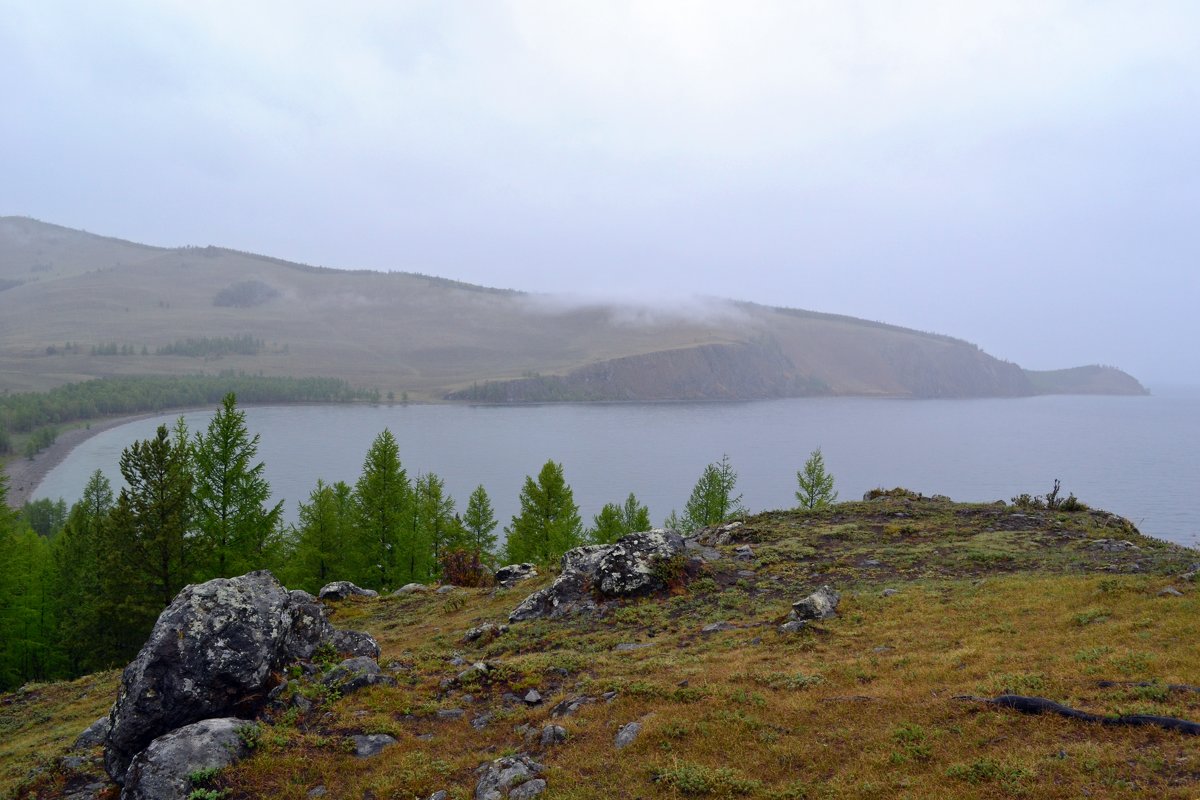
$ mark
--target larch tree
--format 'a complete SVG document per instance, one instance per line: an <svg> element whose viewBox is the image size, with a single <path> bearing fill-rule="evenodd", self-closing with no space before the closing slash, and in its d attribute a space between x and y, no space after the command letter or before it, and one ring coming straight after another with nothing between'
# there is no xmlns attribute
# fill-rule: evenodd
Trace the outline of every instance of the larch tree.
<svg viewBox="0 0 1200 800"><path fill-rule="evenodd" d="M100 612L100 601L103 585L101 578L101 550L105 526L114 503L114 497L110 482L100 470L95 470L85 485L81 499L72 506L62 531L51 544L55 571L55 595L57 606L57 631L68 675L73 677L108 666L107 655L115 650L109 641L112 625Z"/></svg>
<svg viewBox="0 0 1200 800"><path fill-rule="evenodd" d="M350 502L351 490L343 481L330 485L319 479L307 502L299 505L298 524L295 529L294 551L288 565L288 578L298 587L315 593L327 583L355 573L355 553L351 546L352 506Z"/></svg>
<svg viewBox="0 0 1200 800"><path fill-rule="evenodd" d="M464 532L464 546L483 562L488 562L496 547L497 537L493 532L498 525L490 499L484 487L480 484L471 494L461 521Z"/></svg>
<svg viewBox="0 0 1200 800"><path fill-rule="evenodd" d="M197 565L197 578L230 577L250 570L274 566L280 543L279 526L283 505L282 500L269 508L270 486L264 475L265 466L260 460L256 463L259 435L251 437L247 429L244 412L237 408L235 394L229 393L204 432L197 434L191 445L192 469L194 477L194 512L198 541L203 551L203 563Z"/></svg>
<svg viewBox="0 0 1200 800"><path fill-rule="evenodd" d="M589 540L595 544L609 544L630 533L651 530L649 509L638 501L634 493L630 493L623 504L608 503L593 518L593 526L589 532Z"/></svg>
<svg viewBox="0 0 1200 800"><path fill-rule="evenodd" d="M838 495L834 488L834 478L826 469L820 447L811 452L802 469L797 472L798 489L795 494L800 509L811 510L827 506L836 501Z"/></svg>
<svg viewBox="0 0 1200 800"><path fill-rule="evenodd" d="M405 470L401 465L397 443L390 430L384 429L374 440L364 460L363 468L354 490L355 531L363 561L360 581L380 589L390 588L408 570L401 565L400 555L413 531L412 524L413 506L412 489Z"/></svg>
<svg viewBox="0 0 1200 800"><path fill-rule="evenodd" d="M737 475L732 466L727 455L723 455L721 460L710 464L705 467L685 506L683 517L678 520L679 526L686 531L719 524L731 518L746 513L741 504L742 496L733 494L737 480Z"/></svg>
<svg viewBox="0 0 1200 800"><path fill-rule="evenodd" d="M508 562L533 562L547 565L569 550L582 544L584 539L582 523L572 490L565 480L562 465L550 460L542 467L536 481L527 475L520 497L520 513L512 518L510 526L505 528L507 539L505 547Z"/></svg>

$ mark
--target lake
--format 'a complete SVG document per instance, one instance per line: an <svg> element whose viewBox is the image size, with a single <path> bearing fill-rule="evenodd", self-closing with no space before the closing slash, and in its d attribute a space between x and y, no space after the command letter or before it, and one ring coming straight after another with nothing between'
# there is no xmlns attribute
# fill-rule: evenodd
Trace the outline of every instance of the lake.
<svg viewBox="0 0 1200 800"><path fill-rule="evenodd" d="M1016 399L926 400L848 398L792 399L741 403L557 405L505 407L446 405L250 407L246 409L249 429L261 436L259 452L276 499L285 498L287 519L295 521L298 501L306 499L317 480L355 482L371 440L386 427L395 434L408 475L432 471L442 476L461 509L474 486L485 485L503 527L518 508L518 495L526 474L535 476L546 459L561 461L586 525L605 502L621 502L631 490L649 507L655 524L683 505L704 466L727 453L737 472L745 506L754 511L794 506L795 474L813 449L820 446L842 499L858 499L868 488L901 486L962 501L988 501L1049 492L1056 477L1085 503L1131 518L1144 533L1192 546L1200 545L1195 498L1200 481L1200 393L1181 391L1148 397L1040 397ZM122 449L179 416L171 414L114 427L84 442L47 476L33 496L77 500L90 473L99 467L119 486L118 460ZM193 432L206 426L212 412L184 414Z"/></svg>

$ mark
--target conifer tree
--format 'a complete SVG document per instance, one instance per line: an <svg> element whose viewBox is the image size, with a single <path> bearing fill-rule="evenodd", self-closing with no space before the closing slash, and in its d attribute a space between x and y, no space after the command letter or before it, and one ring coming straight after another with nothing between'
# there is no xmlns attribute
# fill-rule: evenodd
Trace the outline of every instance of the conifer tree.
<svg viewBox="0 0 1200 800"><path fill-rule="evenodd" d="M598 514L593 517L593 526L589 533L589 539L596 544L609 544L630 533L650 530L652 526L650 520L649 511L647 507L639 503L634 493L630 493L623 504L611 503L605 505Z"/></svg>
<svg viewBox="0 0 1200 800"><path fill-rule="evenodd" d="M834 489L834 478L826 469L820 447L811 452L802 469L797 472L798 489L795 494L800 508L810 510L830 505L837 500L837 493Z"/></svg>
<svg viewBox="0 0 1200 800"><path fill-rule="evenodd" d="M300 503L298 525L295 530L295 548L288 564L288 581L296 586L314 593L327 583L356 573L355 554L351 545L352 512L351 489L343 481L330 485L318 479L316 487L310 494L308 503Z"/></svg>
<svg viewBox="0 0 1200 800"><path fill-rule="evenodd" d="M259 435L250 436L245 421L245 413L236 408L236 396L231 392L225 398L203 434L197 433L191 448L194 478L195 523L199 545L203 553L203 563L197 565L197 579L234 576L255 569L274 566L280 543L279 524L283 505L282 500L269 508L270 487L263 475L265 464L256 462Z"/></svg>
<svg viewBox="0 0 1200 800"><path fill-rule="evenodd" d="M691 495L685 506L683 517L679 522L683 530L690 531L700 528L719 524L733 517L746 513L741 504L742 495L732 495L738 478L726 454L721 460L706 466Z"/></svg>
<svg viewBox="0 0 1200 800"><path fill-rule="evenodd" d="M168 428L163 424L153 438L136 442L125 449L118 465L127 484L121 491L104 530L104 545L102 549L103 611L120 629L120 653L135 653L159 613L188 581L192 573L190 502L192 484L185 438L172 439Z"/></svg>
<svg viewBox="0 0 1200 800"><path fill-rule="evenodd" d="M418 522L418 535L412 538L410 572L413 580L424 580L435 568L442 554L459 543L464 533L454 517L455 501L445 493L445 481L434 473L419 475L414 488ZM425 578L420 577L423 571L427 574Z"/></svg>
<svg viewBox="0 0 1200 800"><path fill-rule="evenodd" d="M508 562L533 562L548 565L570 549L583 544L583 528L571 488L565 481L562 465L550 460L542 468L536 482L527 475L520 497L521 512L512 518L510 526L505 528L507 539L505 549Z"/></svg>
<svg viewBox="0 0 1200 800"><path fill-rule="evenodd" d="M471 494L461 521L464 531L464 546L485 563L489 562L496 546L497 537L493 532L498 525L490 499L484 487L480 484Z"/></svg>
<svg viewBox="0 0 1200 800"><path fill-rule="evenodd" d="M413 502L411 484L400 462L397 443L390 430L386 429L375 438L365 458L362 472L355 486L354 495L355 531L363 564L359 579L365 584L380 589L391 587L400 581L409 570L401 567L401 556L408 544L407 537L412 536Z"/></svg>
<svg viewBox="0 0 1200 800"><path fill-rule="evenodd" d="M101 549L103 529L114 502L111 484L100 470L95 470L85 486L81 499L72 506L62 531L52 544L58 639L66 673L72 677L107 666L105 657L115 649L107 642L112 625L100 614L101 578Z"/></svg>

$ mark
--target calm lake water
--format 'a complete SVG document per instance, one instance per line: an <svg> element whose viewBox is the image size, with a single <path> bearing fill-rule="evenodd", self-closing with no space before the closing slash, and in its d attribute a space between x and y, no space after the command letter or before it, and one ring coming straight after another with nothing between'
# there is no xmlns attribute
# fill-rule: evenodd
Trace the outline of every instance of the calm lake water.
<svg viewBox="0 0 1200 800"><path fill-rule="evenodd" d="M1057 477L1084 502L1131 518L1145 533L1192 546L1200 544L1196 496L1200 481L1200 391L1180 391L1148 397L1041 397L1020 399L920 400L842 398L782 400L732 404L562 405L516 407L424 406L291 406L246 408L250 431L261 435L259 453L276 498L286 498L287 519L295 521L298 501L306 499L317 480L355 482L371 440L386 426L396 435L408 473L435 471L462 507L474 486L485 485L503 527L517 509L523 477L536 474L548 457L562 462L586 524L605 502L619 502L632 490L649 506L655 524L683 505L704 466L727 453L739 475L738 487L751 511L793 506L796 474L811 450L820 446L842 499L857 499L869 488L899 486L965 501L1006 500L1022 492L1045 494ZM34 497L77 499L90 473L99 467L119 486L118 460L122 449L178 416L167 415L110 429L83 443L42 482ZM212 412L184 414L192 431L205 427Z"/></svg>

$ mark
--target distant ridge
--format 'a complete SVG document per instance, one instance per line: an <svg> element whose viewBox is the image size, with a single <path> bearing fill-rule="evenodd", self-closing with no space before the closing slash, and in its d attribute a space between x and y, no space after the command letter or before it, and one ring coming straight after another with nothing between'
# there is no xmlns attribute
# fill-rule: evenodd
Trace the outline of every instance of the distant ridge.
<svg viewBox="0 0 1200 800"><path fill-rule="evenodd" d="M1137 380L1115 368L1088 367L1032 373L950 336L834 314L732 301L711 301L701 310L577 301L475 285L424 274L319 267L215 246L162 248L84 232L23 217L0 217L0 391L36 390L99 376L237 371L269 375L337 377L399 399L486 402L728 400L817 395L928 397L1026 396L1043 393L1146 393ZM179 340L216 341L245 336L265 343L258 352L207 357L156 354ZM254 286L255 302L241 305L218 299Z"/></svg>

